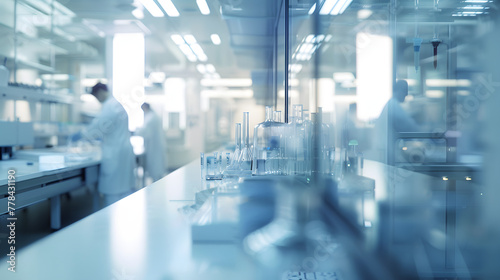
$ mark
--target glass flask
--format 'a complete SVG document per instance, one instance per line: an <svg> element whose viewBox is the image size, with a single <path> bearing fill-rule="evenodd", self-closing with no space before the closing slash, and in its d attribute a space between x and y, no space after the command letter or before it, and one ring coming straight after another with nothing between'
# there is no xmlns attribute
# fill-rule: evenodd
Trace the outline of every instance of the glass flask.
<svg viewBox="0 0 500 280"><path fill-rule="evenodd" d="M249 139L249 112L244 112L243 115L243 128L242 132L243 138L242 136L241 152L238 161L239 170L244 172L248 171L251 172L252 164L252 152Z"/></svg>
<svg viewBox="0 0 500 280"><path fill-rule="evenodd" d="M254 129L254 153L253 168L252 170L254 175L265 175L282 174L280 164L282 156L282 146L284 131L284 124L273 120L273 111L271 106L266 106L265 117L265 121L257 125Z"/></svg>

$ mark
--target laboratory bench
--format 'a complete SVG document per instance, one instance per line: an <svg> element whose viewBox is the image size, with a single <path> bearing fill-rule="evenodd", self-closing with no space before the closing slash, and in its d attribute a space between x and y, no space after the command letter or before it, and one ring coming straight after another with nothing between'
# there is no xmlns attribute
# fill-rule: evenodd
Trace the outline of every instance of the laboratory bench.
<svg viewBox="0 0 500 280"><path fill-rule="evenodd" d="M60 196L75 189L87 186L95 189L98 180L98 176L100 160L100 152L98 148L93 148L79 151L59 148L52 149L40 149L20 151L16 152L15 158L7 160L0 161L0 214L10 214L9 209L14 211L38 202L49 199L51 206L51 228L55 230L61 228L61 201ZM9 173L14 176L9 181Z"/></svg>
<svg viewBox="0 0 500 280"><path fill-rule="evenodd" d="M199 160L195 160L152 184L93 214L31 245L16 252L16 273L8 271L9 264L4 252L0 261L0 279L298 279L300 272L327 275L316 279L391 279L393 266L387 266L386 260L373 252L383 252L388 259L398 257L401 267L435 275L459 275L464 269L463 258L456 258L465 254L456 247L469 237L460 228L470 226L474 217L469 214L461 218L457 205L471 205L470 200L460 202L459 196L476 192L474 182L466 181L455 185L453 205L446 191L448 182L435 177L366 160L364 166L361 180L345 178L335 189L336 203L330 204L329 220L321 222L320 239L311 235L313 253L309 249L289 252L282 248L260 251L248 247L237 233L252 215L261 215L258 204L251 204L253 185L264 190L266 186L253 183L266 179L262 177L235 181L229 187L221 182L201 180ZM285 230L290 224L271 217L274 221L264 228ZM414 240L427 240L415 254L405 255L415 244ZM225 218L226 227L219 227L219 239L210 226ZM430 250L435 250L425 267L418 262ZM455 215L457 224L453 225L446 223L447 215ZM201 240L193 235L202 236L204 232L216 238ZM316 263L312 271L308 271L307 262L312 260ZM340 214L343 207L350 208L346 215ZM270 207L277 213L286 208ZM285 184L280 185L281 190L291 188ZM359 238L351 234L355 232L362 233ZM455 234L445 237L451 230ZM348 212L356 212L352 217ZM379 275L374 278L366 275ZM316 251L326 249L320 254ZM457 192L462 187L464 192Z"/></svg>

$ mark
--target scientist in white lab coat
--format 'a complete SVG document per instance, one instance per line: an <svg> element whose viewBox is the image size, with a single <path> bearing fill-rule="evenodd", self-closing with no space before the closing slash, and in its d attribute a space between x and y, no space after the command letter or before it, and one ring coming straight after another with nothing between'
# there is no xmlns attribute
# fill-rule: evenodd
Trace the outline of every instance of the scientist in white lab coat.
<svg viewBox="0 0 500 280"><path fill-rule="evenodd" d="M387 163L388 159L386 157L388 150L389 149L395 150L395 141L398 133L403 132L420 132L421 129L417 123L401 105L408 94L408 83L404 80L397 80L393 86L393 97L387 102L375 124L373 150L369 158L379 161Z"/></svg>
<svg viewBox="0 0 500 280"><path fill-rule="evenodd" d="M144 138L145 156L146 154L145 167L145 172L155 181L161 179L165 174L167 164L166 151L166 142L161 121L157 114L153 111L148 103L144 103L141 107L144 112L144 125L136 130L136 134Z"/></svg>
<svg viewBox="0 0 500 280"><path fill-rule="evenodd" d="M92 89L92 93L102 105L101 111L91 123L83 132L84 137L91 139L102 139L102 157L100 167L98 186L99 192L103 194L105 204L109 205L126 196L133 191L135 183L135 176L134 172L135 164L135 158L130 140L131 135L128 128L128 116L122 105L110 94L106 85L98 82Z"/></svg>

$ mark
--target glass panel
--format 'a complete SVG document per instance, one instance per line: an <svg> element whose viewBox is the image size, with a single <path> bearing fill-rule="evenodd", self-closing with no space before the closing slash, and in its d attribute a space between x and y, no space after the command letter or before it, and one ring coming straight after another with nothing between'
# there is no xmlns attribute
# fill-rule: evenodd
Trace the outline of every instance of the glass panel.
<svg viewBox="0 0 500 280"><path fill-rule="evenodd" d="M342 194L342 186L353 186L368 178L376 180L376 210L350 210L364 213L372 212L373 221L364 220L364 226L372 225L380 230L374 237L374 246L378 246L400 265L402 271L394 272L400 279L423 276L458 277L483 275L488 271L499 271L491 260L481 257L486 251L497 257L499 252L489 248L492 242L498 248L497 238L488 238L476 231L489 230L498 234L500 230L494 217L499 205L484 197L486 191L499 195L497 173L499 164L498 131L498 100L495 96L498 73L498 31L494 29L499 23L491 1L365 1L319 0L315 1L290 1L290 59L289 78L290 105L303 104L305 114L322 112L322 122L332 128L332 158L346 163L332 170L344 170L348 173L352 154L362 155L365 160L365 168L356 179L336 176L339 183L339 201L346 201ZM413 258L405 258L409 253Z"/></svg>

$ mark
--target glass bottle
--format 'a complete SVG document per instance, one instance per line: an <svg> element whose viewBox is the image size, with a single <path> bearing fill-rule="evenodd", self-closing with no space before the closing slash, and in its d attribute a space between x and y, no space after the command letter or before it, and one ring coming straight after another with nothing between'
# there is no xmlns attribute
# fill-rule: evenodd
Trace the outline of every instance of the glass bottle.
<svg viewBox="0 0 500 280"><path fill-rule="evenodd" d="M280 164L280 160L282 156L281 150L284 124L273 121L273 111L271 106L266 106L265 121L257 125L254 129L254 155L253 168L252 170L254 175L264 175L281 174Z"/></svg>

